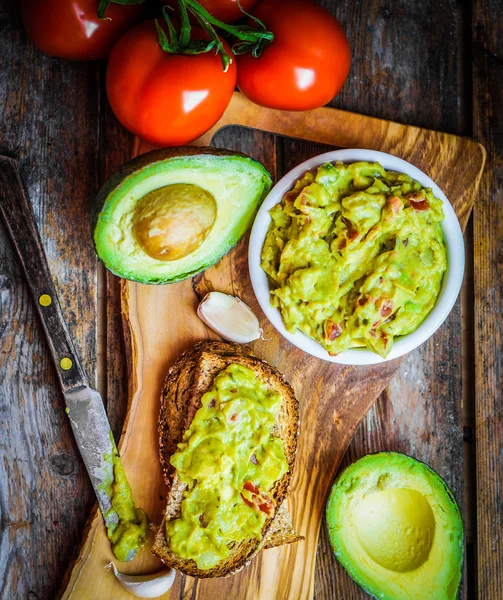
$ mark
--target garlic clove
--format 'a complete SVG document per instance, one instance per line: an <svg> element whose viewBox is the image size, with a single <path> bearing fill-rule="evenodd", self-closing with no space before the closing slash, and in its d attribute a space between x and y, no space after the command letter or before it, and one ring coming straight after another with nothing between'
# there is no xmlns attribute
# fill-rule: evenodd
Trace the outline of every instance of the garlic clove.
<svg viewBox="0 0 503 600"><path fill-rule="evenodd" d="M198 317L209 327L223 338L228 341L239 343L248 343L261 337L261 331L258 319L249 307L240 299L234 296L219 292L214 291L207 294L200 303L197 310Z"/></svg>
<svg viewBox="0 0 503 600"><path fill-rule="evenodd" d="M175 570L169 569L148 575L132 575L122 574L116 569L115 564L112 562L105 567L109 570L112 568L116 578L129 593L137 597L150 599L159 597L165 594L172 586L174 582L176 574Z"/></svg>

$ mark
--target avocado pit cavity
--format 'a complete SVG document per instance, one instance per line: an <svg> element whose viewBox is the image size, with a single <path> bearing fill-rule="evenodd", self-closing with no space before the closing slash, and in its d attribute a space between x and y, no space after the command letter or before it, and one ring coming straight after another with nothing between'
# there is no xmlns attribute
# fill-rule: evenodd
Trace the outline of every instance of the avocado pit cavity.
<svg viewBox="0 0 503 600"><path fill-rule="evenodd" d="M412 571L418 568L427 560L432 545L435 529L435 518L431 507L426 497L414 489L396 488L377 491L365 495L355 508L353 513L354 525L360 542L367 555L382 567L391 571L400 572Z"/></svg>
<svg viewBox="0 0 503 600"><path fill-rule="evenodd" d="M165 186L154 190L144 196L139 202L133 218L133 234L140 247L152 258L162 261L174 261L185 257L194 252L202 244L209 234L215 222L217 213L217 207L215 199L209 192L194 184L179 183Z"/></svg>

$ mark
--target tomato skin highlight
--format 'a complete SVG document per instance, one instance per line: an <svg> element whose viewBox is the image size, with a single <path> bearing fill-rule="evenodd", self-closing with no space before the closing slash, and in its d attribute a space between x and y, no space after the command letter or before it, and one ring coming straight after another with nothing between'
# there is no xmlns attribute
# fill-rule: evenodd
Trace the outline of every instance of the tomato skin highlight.
<svg viewBox="0 0 503 600"><path fill-rule="evenodd" d="M114 114L124 127L142 139L156 146L176 146L192 142L208 130L220 119L231 99L236 84L236 66L234 58L227 72L223 72L221 58L213 51L197 55L179 55L165 53L159 45L154 21L146 21L127 32L117 43L110 54L106 77L107 96ZM206 39L203 31L192 29L193 39ZM229 46L224 42L227 51L232 56Z"/></svg>
<svg viewBox="0 0 503 600"><path fill-rule="evenodd" d="M238 55L238 87L245 96L255 103L266 107L284 110L308 110L317 108L330 102L340 90L349 73L350 63L350 52L349 43L341 26L329 11L311 0L262 0L253 12L274 35L274 41L267 47L259 58L255 58L250 54Z"/></svg>
<svg viewBox="0 0 503 600"><path fill-rule="evenodd" d="M99 59L107 56L113 45L126 30L139 19L143 9L143 5L127 5L111 4L107 10L105 20L97 17L98 0L21 0L21 16L27 35L38 49L48 55L70 60L86 60Z"/></svg>

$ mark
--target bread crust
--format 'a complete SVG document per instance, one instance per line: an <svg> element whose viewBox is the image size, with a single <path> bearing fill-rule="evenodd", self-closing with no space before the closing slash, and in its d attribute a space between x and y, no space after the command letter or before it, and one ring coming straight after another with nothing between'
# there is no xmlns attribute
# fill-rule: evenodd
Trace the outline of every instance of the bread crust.
<svg viewBox="0 0 503 600"><path fill-rule="evenodd" d="M261 549L298 541L302 538L294 531L286 508L282 505L287 495L294 467L299 426L298 402L293 389L279 372L267 363L255 356L249 347L227 342L211 341L199 343L182 355L168 371L161 393L161 406L158 425L161 464L168 491L166 508L161 526L158 530L152 552L167 565L188 575L202 578L227 576L241 570ZM211 388L215 376L232 363L253 369L260 381L281 394L283 400L272 434L282 438L289 471L274 484L271 494L277 506L276 514L265 522L260 540L252 539L234 545L230 556L211 569L199 570L194 560L181 559L168 548L165 532L166 520L178 517L186 486L178 477L169 460L201 404L201 397Z"/></svg>

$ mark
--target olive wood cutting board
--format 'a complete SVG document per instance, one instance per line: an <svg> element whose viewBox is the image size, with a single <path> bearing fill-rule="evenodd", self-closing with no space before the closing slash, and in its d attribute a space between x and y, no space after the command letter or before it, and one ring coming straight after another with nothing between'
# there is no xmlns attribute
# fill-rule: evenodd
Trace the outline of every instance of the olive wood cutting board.
<svg viewBox="0 0 503 600"><path fill-rule="evenodd" d="M138 505L144 508L154 523L160 523L166 492L158 459L157 421L161 384L169 366L195 342L216 337L196 316L197 304L207 291L216 290L237 295L250 305L260 319L265 339L252 344L256 354L278 368L294 387L300 403L301 423L297 459L289 503L294 525L305 538L303 542L262 552L240 574L224 579L197 580L180 575L166 598L207 600L234 599L260 600L312 598L317 542L327 494L348 444L365 414L399 368L400 359L369 367L355 367L332 364L307 355L284 340L266 320L255 299L247 270L247 242L246 238L215 266L190 280L166 286L147 286L124 281L122 285L122 307L130 372L128 412L119 446L124 466ZM464 229L474 202L485 159L484 147L470 139L382 120L331 108L323 108L305 113L281 112L256 106L237 93L219 123L194 144L208 146L217 131L228 125L238 125L337 147L374 149L391 153L411 162L434 179L450 200ZM87 525L78 557L68 573L61 598L79 600L126 600L131 597L104 568L113 558L100 513L96 508ZM147 546L131 564L119 564L120 571L130 573L153 572L163 567ZM138 142L136 152L149 150Z"/></svg>

